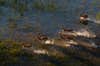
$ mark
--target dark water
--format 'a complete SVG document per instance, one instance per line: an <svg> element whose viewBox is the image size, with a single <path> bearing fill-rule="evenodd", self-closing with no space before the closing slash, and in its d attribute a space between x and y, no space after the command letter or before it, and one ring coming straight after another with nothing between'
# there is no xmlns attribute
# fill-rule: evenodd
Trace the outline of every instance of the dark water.
<svg viewBox="0 0 100 66"><path fill-rule="evenodd" d="M33 0L28 0L29 5L28 8L29 10L25 12L24 16L23 17L19 17L18 18L19 14L20 13L16 13L9 7L3 7L5 6L0 7L1 14L0 19L0 27L2 28L6 27L7 21L8 23L8 18L16 18L17 16L18 24L23 24L27 22L30 23L35 23L37 22L41 24L42 28L44 31L50 33L48 34L53 34L58 31L60 27L58 26L61 25L59 26L64 25L66 27L76 29L82 28L78 21L79 16L80 14L85 12L86 13L91 17L94 17L95 19L96 14L100 11L99 7L98 7L100 3L99 0L83 0L85 1L81 0L54 0L56 3L60 8L56 11L55 12L41 11L39 13L39 10L33 9L31 9L31 5L32 1L35 1ZM96 33L99 32L100 34L100 29L99 31L100 26L100 25L99 25L95 23L90 23L88 27L93 31ZM46 1L44 0L46 4L48 1L48 0ZM20 0L22 1L24 0Z"/></svg>
<svg viewBox="0 0 100 66"><path fill-rule="evenodd" d="M0 6L0 39L2 34L6 36L8 35L5 35L7 30L7 27L8 19L11 18L17 19L17 22L20 26L26 23L33 23L33 27L35 23L40 23L41 27L41 30L42 28L43 32L47 32L50 36L52 35L53 37L58 30L62 27L58 27L61 26L62 26L62 25L68 28L78 29L85 28L80 24L79 23L79 16L80 14L85 12L86 13L91 17L89 18L94 18L95 20L96 14L98 14L99 11L100 13L100 0L52 0L50 1L55 1L60 8L56 11L52 12L44 11L40 11L36 9L31 9L31 5L33 0L26 0L29 2L29 6L28 8L29 10L25 12L24 16L20 16L22 17L18 16L21 15L17 12L15 13L10 7ZM99 36L100 36L100 24L97 24L93 22L90 22L88 26L90 30L94 32ZM48 57L46 59L48 59L52 62L58 65L59 64L61 63L57 62L57 60L55 60L55 58L50 57L49 59ZM96 38L98 39L93 39L93 41L97 42L99 44L98 42L100 41L100 38ZM22 60L26 61L27 63L26 59L27 61L27 58L22 57L21 56ZM82 49L80 50L88 51L86 50L85 49L81 47L79 50ZM46 2L47 2L47 0L43 0ZM15 66L19 65L17 64L15 64ZM95 52L94 55L97 55L96 54ZM66 53L66 48L65 51ZM98 55L100 55L100 54L97 54ZM42 58L45 59L44 57ZM21 1L23 0L19 0ZM96 2L93 2L94 1Z"/></svg>

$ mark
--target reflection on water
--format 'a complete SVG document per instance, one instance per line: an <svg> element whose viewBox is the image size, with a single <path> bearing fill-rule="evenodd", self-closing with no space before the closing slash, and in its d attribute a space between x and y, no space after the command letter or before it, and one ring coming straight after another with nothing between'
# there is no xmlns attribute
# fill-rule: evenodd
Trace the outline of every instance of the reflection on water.
<svg viewBox="0 0 100 66"><path fill-rule="evenodd" d="M2 9L2 14L0 20L0 27L4 26L6 27L7 22L9 18L13 18L17 19L18 24L24 24L25 22L32 23L36 23L36 22L40 23L44 32L50 32L48 33L53 34L58 31L60 27L58 26L61 25L59 26L64 25L66 27L76 29L85 28L80 24L79 23L79 15L84 12L85 12L90 16L95 17L96 13L100 11L100 8L99 10L97 6L99 6L92 3L94 3L94 0L81 1L81 0L57 0L53 1L59 6L59 9L57 11L53 12L40 11L33 8L33 9L31 8L32 2L32 0L30 0L28 2L29 8L27 9L30 9L26 11L23 17L20 17L18 12L14 12L10 7L2 7L4 6L0 7L1 11ZM95 23L90 23L88 26L90 29L91 30L95 32L95 33L100 33L100 32L98 32L100 27L100 25L99 25L94 22ZM45 1L45 3L47 2L49 1ZM97 3L98 5L98 0ZM33 0L34 1L36 0Z"/></svg>

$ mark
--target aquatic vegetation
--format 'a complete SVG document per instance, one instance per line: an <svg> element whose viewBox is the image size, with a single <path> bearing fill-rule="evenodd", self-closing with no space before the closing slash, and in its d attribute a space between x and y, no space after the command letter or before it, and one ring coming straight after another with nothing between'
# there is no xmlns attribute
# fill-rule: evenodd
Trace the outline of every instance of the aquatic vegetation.
<svg viewBox="0 0 100 66"><path fill-rule="evenodd" d="M96 19L99 20L100 20L100 13L99 11L96 15Z"/></svg>
<svg viewBox="0 0 100 66"><path fill-rule="evenodd" d="M57 7L56 3L54 3L44 4L40 2L37 2L33 3L33 8L35 8L39 10L53 12L51 11L56 11L58 6Z"/></svg>
<svg viewBox="0 0 100 66"><path fill-rule="evenodd" d="M2 6L6 8L10 8L16 12L14 13L19 12L20 15L23 15L27 8L27 4L26 3L22 3L18 0L0 0L0 6Z"/></svg>
<svg viewBox="0 0 100 66"><path fill-rule="evenodd" d="M15 20L11 18L11 19L8 20L8 25L7 23L8 28L13 29L17 28L17 25L16 20Z"/></svg>
<svg viewBox="0 0 100 66"><path fill-rule="evenodd" d="M69 49L67 48L58 47L60 48L57 50L57 46L55 49L51 49L50 51L50 48L54 47L52 46L50 47L49 45L45 47L45 45L37 43L36 45L33 41L32 45L33 43L33 46L39 45L37 47L37 49L41 49L39 50L33 50L35 49L33 48L27 48L30 50L26 50L22 49L23 42L27 44L25 41L19 41L21 42L14 41L10 39L5 39L7 40L0 41L0 58L1 66L4 66L6 64L11 65L9 64L15 65L13 64L19 65L21 64L25 66L26 61L30 66L34 66L32 65L37 66L37 65L40 66L45 65L50 66L48 65L59 66L57 65L62 66L81 66L83 65L88 66L88 65L92 66L92 62L94 64L99 64L98 61L100 61L89 53L86 52L82 50L70 48ZM41 53L41 51L44 53L46 52L43 50L44 51L40 50L43 49L48 50L47 55L45 54L41 55L43 54L39 54L37 53ZM39 64L37 63L40 62ZM62 53L63 51L63 55ZM87 62L86 60L87 58ZM34 54L33 52L34 51ZM92 60L94 61L91 61Z"/></svg>
<svg viewBox="0 0 100 66"><path fill-rule="evenodd" d="M0 5L3 6L4 6L6 2L4 1L6 0L0 0Z"/></svg>
<svg viewBox="0 0 100 66"><path fill-rule="evenodd" d="M33 8L39 9L40 10L44 10L44 5L43 4L39 2L35 2L34 4L33 2Z"/></svg>
<svg viewBox="0 0 100 66"><path fill-rule="evenodd" d="M20 4L18 8L18 12L19 12L21 16L23 16L25 11L27 10L27 5L25 4Z"/></svg>
<svg viewBox="0 0 100 66"><path fill-rule="evenodd" d="M55 11L57 10L57 5L52 3L50 4L48 4L45 8L46 11L52 11L50 12Z"/></svg>
<svg viewBox="0 0 100 66"><path fill-rule="evenodd" d="M72 1L66 2L68 1L62 0L60 0L65 2L63 5L62 3L58 4L60 1L56 0L48 0L48 2L47 4L46 2L47 0L35 0L35 2L32 1L34 0L0 0L0 16L2 16L3 15L2 19L0 19L0 66L93 66L94 63L94 66L100 66L99 63L100 59L93 54L94 53L96 53L95 48L91 47L88 48L86 43L84 41L85 46L82 45L80 41L80 45L76 42L72 41L75 39L73 38L71 39L67 42L64 40L58 37L58 35L54 35L51 36L52 32L55 34L56 34L56 31L54 27L56 26L56 29L58 29L58 23L61 27L61 24L64 24L64 26L74 28L78 25L76 22L79 17L77 14L81 15L80 14L80 12L85 9L84 4L88 3L87 2L87 0L84 0L83 4L81 7L77 5L76 7L76 4L74 9L74 3L72 3ZM93 40L91 39L93 38L88 38L91 36L95 37L95 35L87 31L83 30L82 31L80 27L79 31L75 31L79 39L77 40L81 41L81 39L79 38L84 38L89 40ZM44 35L41 39L41 36L38 38L42 40L40 41L37 40L38 33L42 33L47 32L49 33L49 30L52 30L49 35L50 37L48 37L48 34ZM100 19L100 15L98 12L95 18ZM67 32L69 37L67 38L71 38L69 35L74 33L70 33L71 30L67 30L69 31ZM57 39L55 43L54 44L54 40L51 39L55 39L55 38ZM96 2L94 2L95 7L96 6ZM4 25L4 27L2 30L2 26ZM48 31L46 31L42 29L46 29ZM74 23L76 25L73 27ZM67 43L69 44L70 42L70 45L67 45ZM42 24L39 22L43 22ZM85 47L84 49L83 51L83 47ZM80 2L76 1L78 2L77 4ZM26 17L27 15L28 19ZM62 47L65 46L67 47ZM31 15L30 13L31 11ZM38 11L38 15L37 13ZM16 15L17 13L17 17ZM46 42L45 40L46 38ZM73 43L74 45L72 45ZM92 45L94 45L93 43ZM4 15L3 14L4 12ZM50 26L52 27L49 27ZM93 27L94 29L94 26ZM44 27L46 28L43 28ZM65 38L65 35L64 36ZM94 40L94 37L93 39ZM47 44L44 44L45 43ZM73 1L74 2L74 0Z"/></svg>
<svg viewBox="0 0 100 66"><path fill-rule="evenodd" d="M21 49L20 45L18 43L8 39L7 40L1 41L0 44L0 59L1 65L4 64L12 62L13 63L17 61L18 63L18 59L17 55L20 53Z"/></svg>
<svg viewBox="0 0 100 66"><path fill-rule="evenodd" d="M94 6L100 6L98 4L100 1L100 0L94 0L90 3Z"/></svg>

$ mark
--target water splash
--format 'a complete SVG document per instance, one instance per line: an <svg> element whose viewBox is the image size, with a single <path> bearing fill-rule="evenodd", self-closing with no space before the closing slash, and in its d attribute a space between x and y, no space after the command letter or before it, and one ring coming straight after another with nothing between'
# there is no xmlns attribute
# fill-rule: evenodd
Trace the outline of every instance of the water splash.
<svg viewBox="0 0 100 66"><path fill-rule="evenodd" d="M100 24L100 20L98 20L94 18L87 18L87 20L91 21L97 24Z"/></svg>
<svg viewBox="0 0 100 66"><path fill-rule="evenodd" d="M44 50L33 50L34 53L39 54L48 54L48 51Z"/></svg>
<svg viewBox="0 0 100 66"><path fill-rule="evenodd" d="M89 38L93 38L97 36L95 34L89 30L83 29L79 29L81 30L75 31L75 33L77 36L81 36Z"/></svg>

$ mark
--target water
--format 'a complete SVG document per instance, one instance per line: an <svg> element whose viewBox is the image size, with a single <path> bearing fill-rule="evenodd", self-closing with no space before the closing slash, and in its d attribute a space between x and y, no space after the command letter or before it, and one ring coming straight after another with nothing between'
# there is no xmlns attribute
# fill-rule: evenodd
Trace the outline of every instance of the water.
<svg viewBox="0 0 100 66"><path fill-rule="evenodd" d="M20 17L18 12L15 13L10 7L4 6L0 6L0 37L1 39L1 34L3 34L5 38L6 36L7 38L8 34L6 35L4 34L6 34L8 30L7 26L8 20L9 18L13 18L17 20L17 24L18 23L20 27L26 23L33 23L33 26L35 26L35 23L40 23L42 31L47 33L48 34L50 35L48 36L54 36L61 27L62 25L67 28L71 28L77 30L83 29L86 26L82 26L79 22L79 16L80 14L85 12L86 13L89 15L91 21L88 26L88 28L98 36L100 36L100 24L98 24L99 20L97 22L95 18L95 17L98 12L100 12L100 7L97 6L100 6L100 1L98 0L49 0L52 1L56 1L58 6L60 6L60 7L57 11L53 12L41 11L40 13L39 10L33 9L32 10L31 5L33 0L27 0L29 4L28 8L29 10L25 12L24 16ZM60 62L58 62L58 60L53 57L48 57L44 56L43 59L48 59L52 62L58 65L60 64L62 66ZM90 44L91 42L94 47L95 45L94 40L98 45L100 41L100 38L94 39L88 39L84 38L85 39L84 41L88 40L89 42L90 40ZM24 61L28 63L28 58L23 56L20 60ZM55 49L59 49L59 51L64 50L58 47L53 46L53 50ZM79 47L75 47L78 48L80 49L78 50L81 50L88 51L84 49L85 48ZM94 1L96 1L96 4L94 5L91 3ZM78 38L78 39L82 39L83 40L83 36L82 38ZM17 64L15 64L15 66L19 65ZM25 40L22 37L23 41ZM63 51L66 52L66 49ZM25 32L24 29L23 32ZM24 34L20 35L22 36ZM97 54L98 56L100 55L98 54ZM48 0L43 0L46 1ZM96 54L95 52L94 55ZM22 0L18 0L20 1ZM36 1L38 0L34 0ZM20 38L21 40L21 36ZM68 54L67 52L66 54ZM100 45L99 46L100 48ZM40 58L39 59L40 61Z"/></svg>
<svg viewBox="0 0 100 66"><path fill-rule="evenodd" d="M95 16L100 10L97 6L100 4L99 2L98 4L98 0L95 1L97 1L97 5L92 5L92 4L94 0L88 0L84 1L78 0L56 0L54 1L58 4L57 5L61 7L61 9L60 7L57 11L53 12L49 12L45 11L37 12L39 11L35 9L31 9L31 4L33 0L29 0L28 2L29 4L28 8L29 10L25 12L24 16L22 17L17 18L18 22L18 24L24 24L26 22L30 23L34 23L37 22L41 24L42 28L42 29L44 32L48 32L50 34L54 35L54 33L56 33L59 29L60 27L59 28L59 24L60 26L62 25L63 25L68 28L78 29L81 28L85 28L80 26L82 25L80 25L78 19L80 14L84 12L85 12L90 16L94 17L95 20ZM7 21L8 23L8 18L15 18L19 16L19 13L16 12L16 13L9 7L2 7L4 6L0 7L0 9L2 13L1 12L0 23L0 27L6 27ZM90 23L88 27L93 31L96 33L100 33L100 29L99 31L100 25L96 24L98 23L92 22L94 23Z"/></svg>

